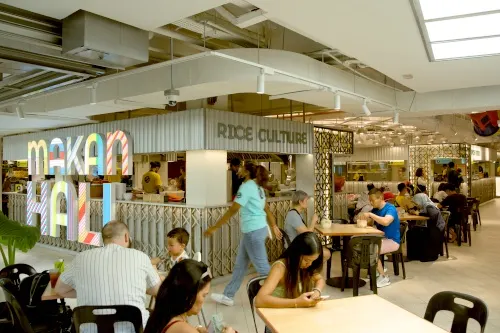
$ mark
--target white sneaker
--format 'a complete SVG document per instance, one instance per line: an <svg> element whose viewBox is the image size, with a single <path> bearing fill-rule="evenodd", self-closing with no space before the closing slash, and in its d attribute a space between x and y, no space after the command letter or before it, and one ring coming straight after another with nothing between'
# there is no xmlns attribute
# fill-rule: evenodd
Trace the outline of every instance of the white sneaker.
<svg viewBox="0 0 500 333"><path fill-rule="evenodd" d="M234 300L228 297L223 294L218 294L214 293L212 294L211 295L211 299L218 303L228 306L233 306L234 304Z"/></svg>
<svg viewBox="0 0 500 333"><path fill-rule="evenodd" d="M387 286L391 284L389 277L385 276L379 276L377 279L377 288L382 288Z"/></svg>
<svg viewBox="0 0 500 333"><path fill-rule="evenodd" d="M380 274L377 269L376 274L377 279L380 275ZM387 267L384 267L384 273L387 272Z"/></svg>

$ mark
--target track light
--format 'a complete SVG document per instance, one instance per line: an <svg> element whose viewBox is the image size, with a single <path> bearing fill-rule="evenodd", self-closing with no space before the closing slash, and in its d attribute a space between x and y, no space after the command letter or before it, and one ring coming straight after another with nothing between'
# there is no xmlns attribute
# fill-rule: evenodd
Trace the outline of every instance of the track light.
<svg viewBox="0 0 500 333"><path fill-rule="evenodd" d="M371 115L371 111L369 109L367 105L367 103L366 99L365 99L362 106L363 112L364 112L366 116L370 116Z"/></svg>
<svg viewBox="0 0 500 333"><path fill-rule="evenodd" d="M19 119L21 120L25 119L25 117L23 107L24 103L20 102L16 105L16 112L18 116Z"/></svg>
<svg viewBox="0 0 500 333"><path fill-rule="evenodd" d="M97 103L97 83L95 83L86 87L91 90L91 100L89 104L92 105L96 105Z"/></svg>
<svg viewBox="0 0 500 333"><path fill-rule="evenodd" d="M338 111L341 110L341 98L339 93L337 92L336 91L334 98L334 110Z"/></svg>
<svg viewBox="0 0 500 333"><path fill-rule="evenodd" d="M258 75L257 84L257 89L256 93L259 94L264 94L265 92L265 74L264 69L261 69L261 73Z"/></svg>
<svg viewBox="0 0 500 333"><path fill-rule="evenodd" d="M394 110L393 123L395 124L399 124L399 112L395 111Z"/></svg>

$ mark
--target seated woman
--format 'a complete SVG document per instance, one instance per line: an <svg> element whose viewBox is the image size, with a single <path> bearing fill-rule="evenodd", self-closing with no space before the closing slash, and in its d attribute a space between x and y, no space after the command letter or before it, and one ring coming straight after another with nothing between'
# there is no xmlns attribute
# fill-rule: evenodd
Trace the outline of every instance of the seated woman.
<svg viewBox="0 0 500 333"><path fill-rule="evenodd" d="M263 308L286 308L313 307L320 301L321 291L326 284L321 274L323 263L321 242L316 234L312 232L305 232L298 235L280 258L273 264L269 275L255 298L255 306Z"/></svg>
<svg viewBox="0 0 500 333"><path fill-rule="evenodd" d="M298 190L292 194L292 209L287 213L285 221L284 230L291 243L299 234L306 232L315 230L315 227L318 221L317 213L313 215L309 227L308 227L301 214L307 209L307 205L309 198L310 198L306 192ZM325 247L323 247L323 260L326 261L331 257L331 252Z"/></svg>
<svg viewBox="0 0 500 333"><path fill-rule="evenodd" d="M427 222L427 228L418 228L422 232L422 236L425 236L421 243L420 256L420 261L433 261L437 259L442 250L443 239L445 223L440 211L425 193L419 193L414 196L413 201L417 204L421 214L429 217L430 218ZM408 242L409 245L411 242Z"/></svg>
<svg viewBox="0 0 500 333"><path fill-rule="evenodd" d="M149 319L145 329L143 333L200 333L207 332L207 329L203 327L193 328L187 321L188 316L197 315L200 311L210 288L211 276L209 268L203 263L190 259L186 259L173 266L169 274L160 287L157 295L156 306ZM231 327L227 327L222 331L225 333L233 333L235 332Z"/></svg>
<svg viewBox="0 0 500 333"><path fill-rule="evenodd" d="M441 183L438 188L438 191L434 194L433 199L434 199L439 203L441 203L447 196L446 189L447 183Z"/></svg>

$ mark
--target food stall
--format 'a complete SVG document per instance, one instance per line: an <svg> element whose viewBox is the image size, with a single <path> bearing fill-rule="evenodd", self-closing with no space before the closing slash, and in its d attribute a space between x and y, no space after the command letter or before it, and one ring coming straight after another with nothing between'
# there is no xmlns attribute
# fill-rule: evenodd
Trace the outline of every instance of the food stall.
<svg viewBox="0 0 500 333"><path fill-rule="evenodd" d="M39 225L42 231L40 243L70 250L81 251L99 244L99 232L105 222L117 218L128 224L135 247L153 257L163 254L165 246L164 237L173 227L185 227L191 235L188 253L201 252L204 261L210 265L215 277L232 272L235 257L225 253L236 253L240 236L238 215L211 238L203 238L203 232L223 215L229 206L227 192L228 155L236 153L281 154L292 155L291 163L286 161L287 169L291 164L296 173L295 186L309 193L314 193L315 179L313 149L313 126L309 124L205 109L199 109L160 115L101 123L27 134L4 137L4 160L27 160L33 177L40 175L40 190L36 181L30 184L27 193L7 193L9 217L21 222ZM152 160L159 160L162 164L160 172L165 184L170 177L171 169L167 164L182 161L187 169L185 202L164 202L164 198L147 202L138 195L131 201L114 183L102 180L102 198L90 198L90 183L85 183L85 178L92 175L91 169L97 166L99 175L115 177L122 168L123 176L132 176L134 189L139 190L143 169ZM280 227L290 207L290 197L281 195L267 199ZM281 252L281 244L274 240L269 243L270 258L275 259ZM52 184L42 179L51 177L56 174ZM81 148L82 159L77 158L77 147ZM60 156L64 148L69 162ZM77 187L72 185L75 178L79 178ZM66 172L61 174L61 167L66 167ZM272 170L279 166L272 164Z"/></svg>
<svg viewBox="0 0 500 333"><path fill-rule="evenodd" d="M495 198L497 189L496 178L492 175L496 175L495 164L497 157L497 153L494 149L473 145L471 147L471 196L475 198L479 198L481 203L486 202Z"/></svg>

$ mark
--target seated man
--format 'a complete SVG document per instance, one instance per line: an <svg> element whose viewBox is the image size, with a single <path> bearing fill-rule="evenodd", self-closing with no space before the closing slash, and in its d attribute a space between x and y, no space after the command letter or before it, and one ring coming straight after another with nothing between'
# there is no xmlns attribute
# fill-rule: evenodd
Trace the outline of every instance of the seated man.
<svg viewBox="0 0 500 333"><path fill-rule="evenodd" d="M418 210L416 209L416 205L413 202L409 196L407 196L408 190L406 184L402 183L401 183L399 184L398 185L398 189L399 193L396 197L396 201L397 205L405 210L405 211L410 213L414 215L418 215Z"/></svg>
<svg viewBox="0 0 500 333"><path fill-rule="evenodd" d="M442 202L438 204L438 208L448 207L448 211L450 212L450 217L448 221L448 226L453 228L456 224L460 224L463 217L462 214L463 210L467 207L467 198L464 194L457 193L456 185L452 184L447 184L445 188L445 193L446 191L447 196Z"/></svg>
<svg viewBox="0 0 500 333"><path fill-rule="evenodd" d="M383 193L378 189L374 188L369 193L370 204L375 208L371 211L373 212L365 213L365 219L371 219L374 221L377 228L385 233L384 238L382 241L380 252L381 255L393 252L399 249L400 243L400 223L397 211L394 205L384 201ZM381 261L379 259L377 268L379 275L377 282L377 287L380 288L390 285L390 281L389 277L385 275Z"/></svg>
<svg viewBox="0 0 500 333"><path fill-rule="evenodd" d="M161 283L160 277L151 264L149 257L143 252L129 248L130 240L128 228L123 222L111 221L102 228L102 236L104 247L88 250L80 253L76 256L68 269L61 274L55 289L56 293L64 297L77 297L77 306L94 305L132 305L141 310L144 328L145 327L150 314L145 307L146 293L156 296ZM114 332L135 332L133 326L129 323L120 323ZM82 332L98 332L92 324L82 325Z"/></svg>

